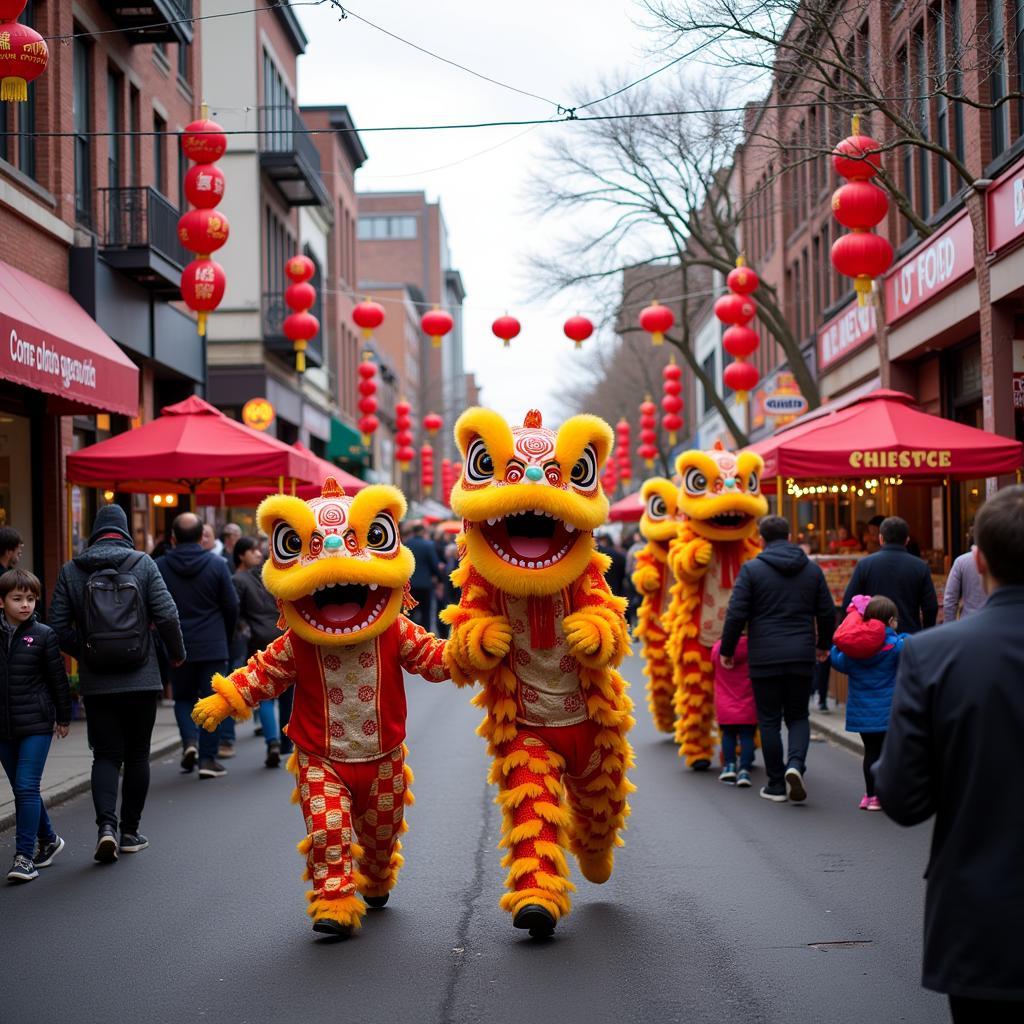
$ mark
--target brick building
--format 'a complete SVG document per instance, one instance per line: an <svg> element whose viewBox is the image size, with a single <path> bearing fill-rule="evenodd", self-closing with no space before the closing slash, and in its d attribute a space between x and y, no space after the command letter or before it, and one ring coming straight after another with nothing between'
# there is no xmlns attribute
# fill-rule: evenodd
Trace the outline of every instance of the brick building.
<svg viewBox="0 0 1024 1024"><path fill-rule="evenodd" d="M5 339L0 353L0 518L20 531L27 542L25 560L51 588L61 561L85 540L101 494L65 486L64 461L67 453L153 416L162 407L202 388L206 354L192 319L174 299L186 256L176 239L183 170L176 134L195 116L200 77L200 37L187 22L141 31L134 26L182 17L190 6L186 0L134 5L136 17L121 17L125 5L84 1L73 5L52 0L30 0L21 18L50 40L50 66L30 87L27 104L4 104L0 112L0 326ZM139 540L161 527L146 495L122 496Z"/></svg>

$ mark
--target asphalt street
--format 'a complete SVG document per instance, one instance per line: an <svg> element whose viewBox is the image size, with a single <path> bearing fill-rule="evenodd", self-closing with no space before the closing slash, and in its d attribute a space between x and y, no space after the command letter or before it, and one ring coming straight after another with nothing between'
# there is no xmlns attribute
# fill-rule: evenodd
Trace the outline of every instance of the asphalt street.
<svg viewBox="0 0 1024 1024"><path fill-rule="evenodd" d="M638 707L633 817L611 881L598 888L579 878L574 910L550 941L530 941L500 909L499 814L485 781L487 761L467 692L410 680L409 759L416 773L404 872L387 909L370 912L360 933L341 944L315 941L305 912L303 864L294 847L304 832L288 773L262 768L263 745L247 723L239 727L239 752L225 778L201 782L179 773L176 756L156 762L143 828L153 845L106 868L93 863L95 828L88 794L55 809L52 819L69 846L31 885L0 887L0 1018L4 1024L215 1021L233 1024L327 1020L440 1024L525 1022L824 1022L828 1024L933 1024L947 1019L944 999L919 987L924 868L931 826L904 831L881 815L856 810L862 787L859 760L846 750L821 743L812 744L806 806L778 805L759 799L760 771L751 790L737 790L683 770L673 745L655 734L643 705L639 659L625 666ZM5 866L13 854L13 831L0 836Z"/></svg>

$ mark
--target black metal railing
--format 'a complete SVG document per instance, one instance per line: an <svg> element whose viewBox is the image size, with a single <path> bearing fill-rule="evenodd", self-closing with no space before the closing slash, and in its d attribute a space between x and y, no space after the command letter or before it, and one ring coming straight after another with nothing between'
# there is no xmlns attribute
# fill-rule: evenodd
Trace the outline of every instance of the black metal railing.
<svg viewBox="0 0 1024 1024"><path fill-rule="evenodd" d="M181 269L192 259L178 239L177 228L180 212L162 195L151 186L136 186L97 189L101 218L99 238L101 248L150 248Z"/></svg>
<svg viewBox="0 0 1024 1024"><path fill-rule="evenodd" d="M265 153L294 153L307 164L309 170L319 177L321 167L320 154L310 136L306 124L296 109L288 104L276 106L261 106L259 110L260 150Z"/></svg>

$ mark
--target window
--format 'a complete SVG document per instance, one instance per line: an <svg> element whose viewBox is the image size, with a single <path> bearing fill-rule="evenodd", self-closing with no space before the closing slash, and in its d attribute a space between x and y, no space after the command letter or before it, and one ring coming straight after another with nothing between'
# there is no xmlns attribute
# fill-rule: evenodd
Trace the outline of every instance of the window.
<svg viewBox="0 0 1024 1024"><path fill-rule="evenodd" d="M1022 95L1017 101L1017 136L1024 135L1024 0L1015 0L1014 7L1014 29L1016 44L1016 81L1015 90Z"/></svg>
<svg viewBox="0 0 1024 1024"><path fill-rule="evenodd" d="M179 136L174 139L175 150L177 154L177 177L179 210L183 211L187 208L187 203L184 188L184 182L188 169L189 163L181 143L181 137Z"/></svg>
<svg viewBox="0 0 1024 1024"><path fill-rule="evenodd" d="M908 53L905 47L898 51L896 59L898 80L898 94L903 97L904 115L909 119L913 119L913 108L911 94L911 77L908 61ZM915 206L914 191L914 147L903 144L900 155L901 187L911 206ZM900 220L904 239L909 236L911 229L909 223L902 217Z"/></svg>
<svg viewBox="0 0 1024 1024"><path fill-rule="evenodd" d="M158 113L153 114L153 133L154 187L163 195L167 196L167 167L166 152L167 138L166 134L167 128L167 123Z"/></svg>
<svg viewBox="0 0 1024 1024"><path fill-rule="evenodd" d="M940 8L933 8L931 14L931 33L937 82L939 90L948 88L949 68L948 64L946 23ZM936 129L936 141L939 146L948 150L950 145L949 100L943 95L938 95L936 99L935 117ZM950 181L951 169L947 161L939 157L937 164L935 186L937 207L942 207L951 196L951 185Z"/></svg>
<svg viewBox="0 0 1024 1024"><path fill-rule="evenodd" d="M915 123L918 131L924 139L930 139L929 120L929 87L927 58L925 46L924 24L922 20L915 27L912 34L913 57L915 66L914 70L915 108ZM916 146L917 156L918 189L919 195L918 212L922 218L929 218L931 211L930 162L931 154L925 147Z"/></svg>
<svg viewBox="0 0 1024 1024"><path fill-rule="evenodd" d="M711 386L710 390L706 388L702 389L702 412L705 415L715 407L711 396L714 392L716 379L717 375L716 370L716 355L713 351L704 360L702 366L703 371Z"/></svg>
<svg viewBox="0 0 1024 1024"><path fill-rule="evenodd" d="M131 187L139 185L141 180L141 158L140 143L141 135L140 92L135 86L131 86L129 94L129 105L128 112L130 129L132 133L129 137L129 163L128 168L129 178L128 183Z"/></svg>
<svg viewBox="0 0 1024 1024"><path fill-rule="evenodd" d="M408 240L417 238L417 219L412 216L361 216L358 221L358 239L363 240Z"/></svg>
<svg viewBox="0 0 1024 1024"><path fill-rule="evenodd" d="M112 134L108 134L107 175L107 185L113 188L122 185L120 153L122 138L118 133L123 131L122 86L121 76L108 67L107 78L107 130Z"/></svg>
<svg viewBox="0 0 1024 1024"><path fill-rule="evenodd" d="M1007 104L999 102L1007 96L1008 88L1008 78L1006 44L1003 20L1003 4L998 0L988 0L988 29L991 70L989 77L990 95L989 99L992 104L1001 104L991 109L991 157L995 158L1008 147Z"/></svg>
<svg viewBox="0 0 1024 1024"><path fill-rule="evenodd" d="M177 51L177 73L180 80L185 83L190 83L191 63L191 53L189 44L183 42L178 44Z"/></svg>
<svg viewBox="0 0 1024 1024"><path fill-rule="evenodd" d="M264 292L275 295L283 294L285 286L284 264L294 254L295 244L285 224L268 205L265 209L265 250L264 273Z"/></svg>
<svg viewBox="0 0 1024 1024"><path fill-rule="evenodd" d="M294 103L292 96L279 70L268 52L263 50L263 79L264 129L272 133L265 137L265 149L276 152L285 151L289 149L293 142L291 134Z"/></svg>
<svg viewBox="0 0 1024 1024"><path fill-rule="evenodd" d="M91 75L89 65L92 53L91 46L80 33L82 29L75 25L76 36L73 41L73 75L72 118L75 133L74 144L76 217L83 225L92 226L92 177L90 163L91 159L90 118Z"/></svg>

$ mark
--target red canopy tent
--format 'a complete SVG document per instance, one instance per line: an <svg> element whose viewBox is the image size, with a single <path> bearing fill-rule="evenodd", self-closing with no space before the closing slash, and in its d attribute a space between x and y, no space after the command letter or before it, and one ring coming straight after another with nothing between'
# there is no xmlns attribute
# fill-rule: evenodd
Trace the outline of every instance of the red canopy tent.
<svg viewBox="0 0 1024 1024"><path fill-rule="evenodd" d="M71 484L140 493L194 493L202 488L218 495L228 482L236 486L268 486L289 489L293 482L309 483L318 477L310 456L276 439L264 435L228 417L202 399L194 396L163 409L161 416L137 428L67 455L67 480Z"/></svg>
<svg viewBox="0 0 1024 1024"><path fill-rule="evenodd" d="M642 516L644 508L641 498L641 490L637 490L611 505L609 515L610 521L623 522L638 522Z"/></svg>

